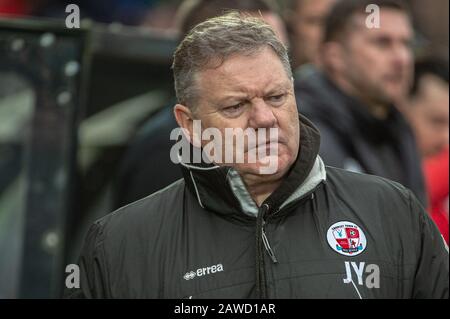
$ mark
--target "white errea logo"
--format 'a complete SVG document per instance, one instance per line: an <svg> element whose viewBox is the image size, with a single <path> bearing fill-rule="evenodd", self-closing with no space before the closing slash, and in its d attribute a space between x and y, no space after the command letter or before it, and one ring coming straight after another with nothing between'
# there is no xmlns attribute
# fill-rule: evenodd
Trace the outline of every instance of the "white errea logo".
<svg viewBox="0 0 450 319"><path fill-rule="evenodd" d="M223 266L222 264L218 264L216 265L210 266L197 269L196 271L189 271L182 277L186 280L191 280L195 278L196 277L200 277L218 272L223 272Z"/></svg>

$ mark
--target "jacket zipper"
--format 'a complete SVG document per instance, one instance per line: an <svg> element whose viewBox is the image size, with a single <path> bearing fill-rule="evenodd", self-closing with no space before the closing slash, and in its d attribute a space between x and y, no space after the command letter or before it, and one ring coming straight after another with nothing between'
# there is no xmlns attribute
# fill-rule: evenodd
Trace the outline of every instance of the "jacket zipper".
<svg viewBox="0 0 450 319"><path fill-rule="evenodd" d="M265 274L264 257L264 252L261 244L261 240L264 245L266 251L274 264L278 263L277 259L271 247L268 239L265 232L265 227L266 221L264 218L269 210L270 206L266 203L259 208L257 217L256 228L256 296L259 298L264 299L268 297L267 288L267 282ZM314 190L304 196L301 200L313 196ZM279 214L280 208L273 213L273 215ZM291 207L291 204L287 206ZM297 204L298 202L292 204Z"/></svg>
<svg viewBox="0 0 450 319"><path fill-rule="evenodd" d="M271 259L274 264L278 263L277 259L270 245L270 243L266 235L265 228L266 220L264 220L264 216L263 215L262 226L262 231L261 229L263 243L267 252ZM309 198L310 199L314 199L314 191L316 190L313 190L308 193L301 199L300 200ZM269 208L268 204L264 204L267 208L265 212L266 212L270 209ZM275 215L281 210L279 209L272 214ZM293 204L298 204L298 202L294 202Z"/></svg>
<svg viewBox="0 0 450 319"><path fill-rule="evenodd" d="M267 252L269 255L273 263L278 263L277 259L271 247L266 235L265 230L265 225L266 223L263 219L262 230L262 237L263 243Z"/></svg>
<svg viewBox="0 0 450 319"><path fill-rule="evenodd" d="M278 263L277 259L270 245L270 243L266 235L265 230L265 226L266 222L263 218L262 223L262 238L265 248L271 259L274 264ZM301 199L306 198L314 199L314 190L305 195L306 196ZM279 209L272 214L275 215L281 210ZM292 204L298 204L298 202L294 203ZM269 206L266 203L267 207ZM268 207L267 210L265 211L268 211Z"/></svg>
<svg viewBox="0 0 450 319"><path fill-rule="evenodd" d="M264 260L264 250L261 242L263 241L262 237L263 229L264 217L269 208L268 204L263 204L259 209L256 224L256 231L255 235L256 239L256 290L257 298L263 299L267 298L267 284L265 275L266 275L265 271Z"/></svg>

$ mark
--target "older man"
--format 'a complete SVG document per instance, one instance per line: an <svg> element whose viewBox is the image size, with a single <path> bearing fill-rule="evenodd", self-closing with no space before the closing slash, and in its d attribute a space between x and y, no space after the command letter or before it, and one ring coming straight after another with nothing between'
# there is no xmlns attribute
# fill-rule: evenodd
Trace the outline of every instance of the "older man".
<svg viewBox="0 0 450 319"><path fill-rule="evenodd" d="M437 298L448 297L448 255L438 231L411 192L400 185L382 178L349 172L324 166L318 154L320 134L307 119L298 116L290 67L286 49L269 26L261 20L229 14L200 23L186 36L175 53L173 67L178 104L174 108L175 117L194 147L206 147L203 133L208 130L225 139L227 129L257 133L258 139L253 145L249 133L244 144L233 143L233 154L244 153L244 162L224 163L219 155L213 163L189 161L190 156L181 163L185 178L164 189L99 220L90 229L79 263L81 270L81 288L68 292L72 297L119 298ZM275 171L261 173L268 157L277 161ZM254 160L250 160L250 152L255 147L264 151ZM268 128L278 132L278 139L266 133ZM201 135L196 128L196 121L201 121Z"/></svg>
<svg viewBox="0 0 450 319"><path fill-rule="evenodd" d="M169 137L172 130L178 126L172 113L173 100L169 105L147 121L140 129L135 140L133 140L124 156L117 175L117 181L114 196L114 208L118 208L148 195L160 189L169 185L182 177L181 170L170 161L170 150L173 144ZM283 43L287 42L287 34L281 18L276 12L271 0L185 0L181 4L177 14L180 31L180 41L196 25L208 19L221 15L226 11L235 10L245 14L261 17L270 25ZM150 162L159 162L158 166L147 164Z"/></svg>

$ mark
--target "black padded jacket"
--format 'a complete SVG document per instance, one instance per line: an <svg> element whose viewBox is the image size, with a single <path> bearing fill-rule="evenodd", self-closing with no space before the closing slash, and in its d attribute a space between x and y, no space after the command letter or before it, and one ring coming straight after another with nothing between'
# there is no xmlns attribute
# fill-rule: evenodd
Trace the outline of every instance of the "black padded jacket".
<svg viewBox="0 0 450 319"><path fill-rule="evenodd" d="M300 152L295 163L279 188L259 207L252 202L233 170L225 167L215 168L205 165L183 166L184 178L164 189L118 210L95 222L90 228L79 261L81 276L80 288L66 289L66 297L73 298L363 298L448 298L448 253L438 230L411 191L396 183L382 178L324 166L318 154L320 139L319 133L307 119L301 117Z"/></svg>

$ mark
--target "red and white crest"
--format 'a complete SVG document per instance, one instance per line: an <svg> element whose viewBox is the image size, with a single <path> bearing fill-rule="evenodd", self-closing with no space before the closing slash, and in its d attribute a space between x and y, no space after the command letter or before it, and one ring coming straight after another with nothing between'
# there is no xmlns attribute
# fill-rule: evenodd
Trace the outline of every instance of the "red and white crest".
<svg viewBox="0 0 450 319"><path fill-rule="evenodd" d="M351 222L346 221L342 221L334 224L328 229L327 235L327 239L329 244L332 249L339 253L343 255L350 256L355 256L359 254L364 251L367 245L367 241L364 233L360 227L355 224Z"/></svg>

